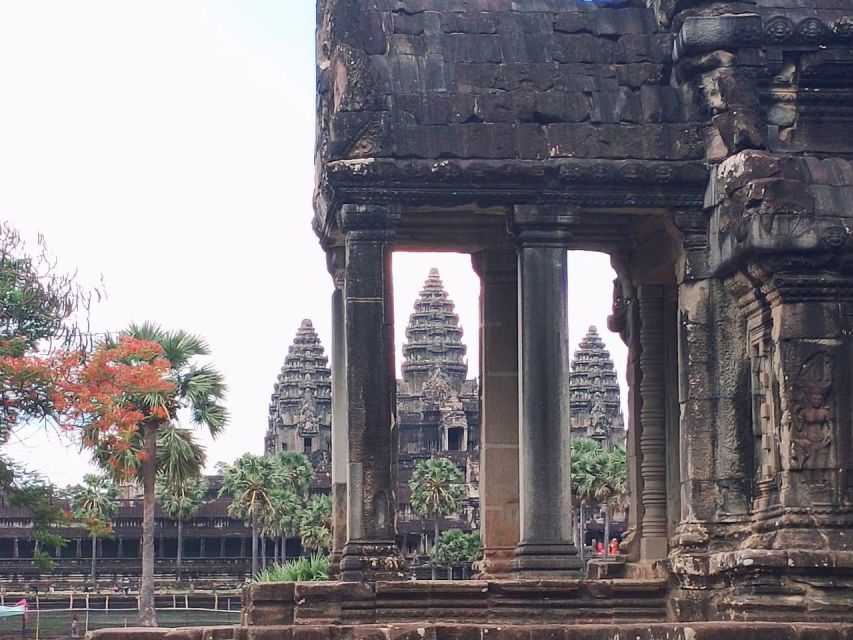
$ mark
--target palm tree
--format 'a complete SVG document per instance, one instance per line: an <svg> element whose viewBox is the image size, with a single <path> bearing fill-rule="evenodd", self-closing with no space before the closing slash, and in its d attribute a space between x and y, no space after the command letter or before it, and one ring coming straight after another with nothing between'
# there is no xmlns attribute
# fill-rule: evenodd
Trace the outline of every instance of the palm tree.
<svg viewBox="0 0 853 640"><path fill-rule="evenodd" d="M450 459L433 457L419 462L415 465L409 484L411 492L410 501L415 512L423 517L433 516L434 522L434 541L433 550L435 551L439 536L439 519L450 514L457 512L466 496L463 474L456 465Z"/></svg>
<svg viewBox="0 0 853 640"><path fill-rule="evenodd" d="M610 528L612 511L625 509L628 505L629 498L627 478L627 470L626 451L624 447L618 446L606 455L599 483L595 491L595 497L604 504L605 514L605 538L604 543L605 555L609 555Z"/></svg>
<svg viewBox="0 0 853 640"><path fill-rule="evenodd" d="M158 469L164 466L168 468L165 472L170 478L177 479L183 474L194 475L191 447L179 447L174 451L175 457L164 460L161 445L168 436L166 429L173 428L181 410L188 410L192 424L206 428L214 438L225 428L228 420L228 412L221 403L225 396L226 388L222 374L209 365L197 366L195 360L210 353L209 347L202 338L183 331L167 331L152 322L140 325L132 324L123 332L123 336L156 343L163 349L163 357L168 363L167 380L173 384L171 390L147 393L130 399L145 417L139 423L141 427L133 436L124 451L110 453L97 446L98 434L90 431L88 437L94 445L95 458L104 468L140 483L143 488L142 568L140 586L139 625L148 627L157 625L154 597L154 538L155 486ZM188 440L175 430L171 433L186 445Z"/></svg>
<svg viewBox="0 0 853 640"><path fill-rule="evenodd" d="M282 451L274 456L273 461L277 468L277 473L284 484L286 488L301 496L305 497L311 482L314 478L314 471L309 459L302 453L294 451Z"/></svg>
<svg viewBox="0 0 853 640"><path fill-rule="evenodd" d="M156 499L167 516L176 521L177 525L176 581L180 581L181 577L183 554L183 523L195 517L204 501L208 486L203 476L199 475L174 481L162 469L157 478L156 489Z"/></svg>
<svg viewBox="0 0 853 640"><path fill-rule="evenodd" d="M94 585L97 579L97 539L111 534L110 523L116 512L118 491L114 482L104 475L86 474L83 479L83 484L71 488L69 493L72 516L87 528L92 541L91 580Z"/></svg>
<svg viewBox="0 0 853 640"><path fill-rule="evenodd" d="M273 494L279 482L277 468L271 458L248 454L244 454L231 465L224 469L222 486L219 495L231 494L232 501L228 508L228 514L232 517L247 520L251 523L252 533L252 577L258 574L258 535L263 518L274 512Z"/></svg>
<svg viewBox="0 0 853 640"><path fill-rule="evenodd" d="M571 442L571 484L572 492L578 505L578 528L579 537L578 546L582 559L584 554L585 532L586 519L585 514L585 507L595 500L595 492L599 486L606 458L606 454L601 446L597 441L587 438L574 438Z"/></svg>
<svg viewBox="0 0 853 640"><path fill-rule="evenodd" d="M262 534L278 541L274 553L276 560L285 561L286 539L299 534L299 527L304 506L304 498L287 488L275 490L271 493L272 508L264 517L263 529Z"/></svg>
<svg viewBox="0 0 853 640"><path fill-rule="evenodd" d="M303 549L316 552L321 550L328 551L332 541L332 524L331 520L332 510L331 496L326 495L318 495L310 500L303 511L299 529Z"/></svg>

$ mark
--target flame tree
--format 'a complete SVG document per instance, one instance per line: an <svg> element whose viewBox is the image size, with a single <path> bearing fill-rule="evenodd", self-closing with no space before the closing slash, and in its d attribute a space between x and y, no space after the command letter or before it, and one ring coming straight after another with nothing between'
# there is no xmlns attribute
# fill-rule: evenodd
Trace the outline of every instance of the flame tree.
<svg viewBox="0 0 853 640"><path fill-rule="evenodd" d="M82 430L84 446L90 448L96 461L116 478L135 481L143 487L142 576L140 586L139 625L156 627L156 612L154 606L154 529L155 485L158 469L171 468L173 481L180 480L174 474L182 468L192 475L198 474L198 452L191 447L178 448L179 460L164 455L163 443L168 430L175 428L180 412L186 412L193 424L204 427L215 437L224 429L229 416L222 403L226 389L222 375L209 365L198 366L197 359L210 353L205 340L183 331L167 332L155 324L130 325L117 341L107 340L77 369L72 371L66 383L64 411L70 416L72 424Z"/></svg>

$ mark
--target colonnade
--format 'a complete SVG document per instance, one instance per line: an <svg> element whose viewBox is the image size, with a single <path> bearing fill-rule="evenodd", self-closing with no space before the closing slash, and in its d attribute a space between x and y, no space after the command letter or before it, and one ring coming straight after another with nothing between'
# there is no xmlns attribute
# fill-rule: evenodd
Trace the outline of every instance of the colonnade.
<svg viewBox="0 0 853 640"><path fill-rule="evenodd" d="M481 280L481 422L480 505L484 576L529 578L569 575L582 569L571 527L571 492L568 383L569 367L566 235L556 228L543 230L539 223L525 225L517 216L513 230L514 244L473 252L473 265ZM394 487L396 451L393 291L390 260L399 216L390 207L343 205L339 219L343 242L329 249L329 264L336 286L332 299L333 341L333 428L334 563L344 581L399 579L404 568L396 544ZM636 522L642 559L656 560L667 553L667 499L665 445L666 400L664 386L663 287L652 285L638 288L637 301L643 329L632 337L642 344L640 359L642 412L635 422L635 456L643 482L639 498L645 503Z"/></svg>

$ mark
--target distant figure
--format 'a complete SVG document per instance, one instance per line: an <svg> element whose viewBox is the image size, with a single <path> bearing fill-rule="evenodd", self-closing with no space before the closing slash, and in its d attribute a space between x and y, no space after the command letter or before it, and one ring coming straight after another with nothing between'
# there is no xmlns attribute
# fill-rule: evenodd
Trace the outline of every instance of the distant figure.
<svg viewBox="0 0 853 640"><path fill-rule="evenodd" d="M619 544L618 539L614 538L610 541L609 550L609 554L612 556L617 556L619 553Z"/></svg>
<svg viewBox="0 0 853 640"><path fill-rule="evenodd" d="M601 556L605 555L604 554L605 550L603 542L597 542L595 546L595 551L596 555Z"/></svg>
<svg viewBox="0 0 853 640"><path fill-rule="evenodd" d="M81 636L80 635L79 622L78 615L74 614L72 617L71 626L71 634L70 636L72 640L79 640Z"/></svg>

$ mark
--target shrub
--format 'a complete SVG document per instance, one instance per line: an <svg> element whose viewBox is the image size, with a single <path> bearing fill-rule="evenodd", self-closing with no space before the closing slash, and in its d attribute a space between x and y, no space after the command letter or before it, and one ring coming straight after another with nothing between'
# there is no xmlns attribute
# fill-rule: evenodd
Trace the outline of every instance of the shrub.
<svg viewBox="0 0 853 640"><path fill-rule="evenodd" d="M303 557L283 563L273 565L255 575L254 582L262 583L275 582L329 581L330 560L328 555L315 554L309 557Z"/></svg>
<svg viewBox="0 0 853 640"><path fill-rule="evenodd" d="M479 532L475 531L469 533L465 533L458 529L453 529L444 531L440 534L436 551L436 556L438 560L446 562L468 562L472 561L477 557L481 546Z"/></svg>

